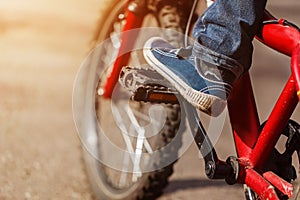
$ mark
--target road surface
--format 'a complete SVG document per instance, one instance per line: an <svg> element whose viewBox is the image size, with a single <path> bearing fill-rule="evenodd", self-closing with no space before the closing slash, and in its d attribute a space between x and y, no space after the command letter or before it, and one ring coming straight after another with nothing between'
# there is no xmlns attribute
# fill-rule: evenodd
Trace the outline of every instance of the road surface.
<svg viewBox="0 0 300 200"><path fill-rule="evenodd" d="M80 144L72 118L72 87L77 71L87 52L89 41L92 36L100 9L102 5L100 0L30 0L24 1L18 0L2 1L0 3L0 92L1 96L0 111L0 200L71 199L91 200L93 198L84 169L80 149ZM228 186L222 181L210 181L205 179L202 160L198 158L197 148L193 144L177 164L169 186L160 200L182 199L186 200L197 199L242 199L243 194L240 186ZM258 105L262 120L266 118L283 83L289 75L289 59L256 43L256 49L253 66L251 70ZM300 24L300 5L298 0L285 1L275 0L270 2L268 8L278 15ZM234 153L232 139L227 125L223 134L217 145L223 159ZM299 108L293 118L300 119Z"/></svg>

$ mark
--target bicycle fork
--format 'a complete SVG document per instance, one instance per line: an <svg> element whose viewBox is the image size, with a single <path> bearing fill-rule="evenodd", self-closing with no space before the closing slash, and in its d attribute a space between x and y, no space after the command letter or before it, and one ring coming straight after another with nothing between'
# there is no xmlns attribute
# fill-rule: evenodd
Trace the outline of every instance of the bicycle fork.
<svg viewBox="0 0 300 200"><path fill-rule="evenodd" d="M105 84L103 93L103 97L108 98L110 98L113 92L113 90L115 86L118 81L120 72L122 68L122 67L126 66L130 58L130 50L134 47L136 38L138 36L139 32L138 30L129 33L125 31L127 31L141 27L144 17L148 12L146 1L144 0L138 2L131 1L129 0L128 3L126 10L126 18L127 16L126 22L123 28L121 36L121 45L119 49L117 57L114 63L113 69Z"/></svg>

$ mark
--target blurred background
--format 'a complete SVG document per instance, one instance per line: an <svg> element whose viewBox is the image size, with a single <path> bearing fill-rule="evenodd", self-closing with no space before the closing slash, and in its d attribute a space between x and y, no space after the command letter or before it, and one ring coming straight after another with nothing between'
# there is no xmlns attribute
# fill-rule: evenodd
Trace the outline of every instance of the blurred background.
<svg viewBox="0 0 300 200"><path fill-rule="evenodd" d="M0 121L0 199L93 199L84 170L80 148L80 142L72 118L72 86L78 69L89 49L89 42L92 37L101 8L102 0L11 0L7 1L1 0L0 5ZM240 186L228 186L222 182L213 182L205 179L202 160L198 158L196 147L192 145L175 167L175 172L170 184L161 200L174 199L193 199L197 196L209 199L225 199L242 199L243 193ZM289 59L255 42L255 49L253 66L251 72L262 121L267 117L278 95L289 75ZM269 2L268 9L278 18L283 17L295 23L300 25L300 0L274 0ZM234 152L231 136L229 132L230 128L226 126L217 146L224 159ZM293 117L300 121L299 107Z"/></svg>

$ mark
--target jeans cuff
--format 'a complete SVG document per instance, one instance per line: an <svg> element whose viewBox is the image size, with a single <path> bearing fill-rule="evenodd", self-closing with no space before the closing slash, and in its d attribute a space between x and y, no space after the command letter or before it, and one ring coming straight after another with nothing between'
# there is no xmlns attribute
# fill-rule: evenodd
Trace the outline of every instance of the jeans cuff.
<svg viewBox="0 0 300 200"><path fill-rule="evenodd" d="M242 75L244 71L244 67L234 59L211 50L208 48L200 44L200 43L196 41L194 42L193 51L193 56L207 62L212 64L230 71L236 76L236 80L237 79Z"/></svg>

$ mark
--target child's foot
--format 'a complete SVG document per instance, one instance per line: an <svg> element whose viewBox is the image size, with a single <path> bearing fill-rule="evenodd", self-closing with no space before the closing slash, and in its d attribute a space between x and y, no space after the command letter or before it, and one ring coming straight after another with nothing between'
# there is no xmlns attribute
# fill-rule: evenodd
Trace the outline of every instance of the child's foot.
<svg viewBox="0 0 300 200"><path fill-rule="evenodd" d="M176 49L161 38L151 38L146 43L144 49L144 56L147 62L160 74L171 83L186 100L194 106L208 114L214 116L218 116L224 109L226 105L226 100L232 88L231 81L224 81L225 76L226 80L230 79L234 80L235 76L228 70L221 68L192 56L192 49Z"/></svg>

